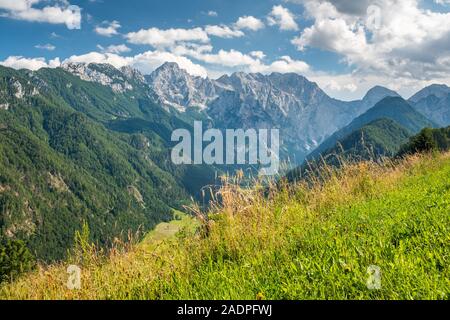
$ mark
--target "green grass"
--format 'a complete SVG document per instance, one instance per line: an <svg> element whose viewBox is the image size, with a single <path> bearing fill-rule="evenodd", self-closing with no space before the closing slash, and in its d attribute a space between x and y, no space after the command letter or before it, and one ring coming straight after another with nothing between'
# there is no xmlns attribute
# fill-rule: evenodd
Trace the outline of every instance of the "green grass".
<svg viewBox="0 0 450 320"><path fill-rule="evenodd" d="M179 232L185 228L189 230L194 230L198 224L194 218L178 210L173 209L174 215L174 220L168 222L164 222L157 225L154 230L150 231L145 237L142 242L142 244L151 244L165 240L173 237Z"/></svg>
<svg viewBox="0 0 450 320"><path fill-rule="evenodd" d="M65 286L67 262L42 268L0 288L0 298L9 299L257 299L450 299L450 153L438 155L413 156L402 162L384 164L362 163L348 166L337 172L329 172L325 183L312 186L299 185L272 192L269 198L262 197L260 188L245 190L227 184L221 192L222 205L216 207L194 232L191 223L184 224L174 236L172 226L163 225L148 236L159 241L146 241L131 248L126 253L117 253L82 264L82 289L69 291ZM381 289L369 290L366 283L369 276L367 270L373 264L381 269Z"/></svg>

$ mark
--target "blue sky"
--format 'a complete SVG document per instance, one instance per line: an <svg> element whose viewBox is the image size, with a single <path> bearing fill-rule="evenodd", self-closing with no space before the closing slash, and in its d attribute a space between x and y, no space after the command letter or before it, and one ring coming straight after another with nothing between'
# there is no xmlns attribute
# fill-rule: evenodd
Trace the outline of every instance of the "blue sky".
<svg viewBox="0 0 450 320"><path fill-rule="evenodd" d="M126 0L0 0L0 37L2 44L0 52L0 63L10 67L36 69L43 67L56 67L67 61L111 63L116 66L131 65L147 74L165 61L174 61L194 75L215 77L236 71L257 72L297 72L318 83L329 95L346 100L359 98L373 85L385 85L407 96L424 86L435 82L450 84L450 0L355 0L189 0Z"/></svg>

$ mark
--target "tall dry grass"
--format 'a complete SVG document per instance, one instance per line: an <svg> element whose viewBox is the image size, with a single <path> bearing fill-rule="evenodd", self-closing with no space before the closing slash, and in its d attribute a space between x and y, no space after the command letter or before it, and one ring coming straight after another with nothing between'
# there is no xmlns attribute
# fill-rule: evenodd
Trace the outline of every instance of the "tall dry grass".
<svg viewBox="0 0 450 320"><path fill-rule="evenodd" d="M332 243L340 243L340 238L328 243L329 239L323 239L321 229L325 235L332 229L341 230L336 236L345 239L345 227L334 221L334 216L342 215L342 208L376 200L397 190L406 178L436 170L448 165L450 153L440 155L415 155L399 161L388 160L375 162L345 163L338 169L325 165L318 174L310 176L310 180L289 184L285 181L256 181L253 188L244 188L240 184L244 176L240 173L232 177L224 177L221 190L209 190L213 202L208 212L204 212L196 204L189 208L201 224L195 231L185 228L174 237L158 243L149 242L120 245L106 254L85 240L89 237L86 229L77 235L77 243L69 261L46 266L41 264L36 270L11 283L3 284L0 289L0 299L121 299L238 298L242 299L287 297L326 297L329 293L322 283L328 283L327 270L323 270L323 275L311 274L302 269L307 263L315 270L322 270L321 261L326 265L331 264L333 270L345 264L345 269L334 271L348 277L348 265L332 255L326 255L326 250L335 250ZM82 288L78 290L69 290L66 285L68 279L67 268L69 264L80 265L82 272ZM354 298L359 296L352 289L347 294L343 288L334 288L336 297L348 296ZM310 278L318 278L318 288L308 288ZM283 292L295 284L304 280L304 292L296 286ZM351 250L345 248L338 254L344 258ZM354 277L360 277L364 271L355 269ZM323 248L316 246L315 241L324 243ZM350 286L355 286L353 278L349 280ZM301 280L294 280L297 272ZM396 293L389 292L394 298Z"/></svg>

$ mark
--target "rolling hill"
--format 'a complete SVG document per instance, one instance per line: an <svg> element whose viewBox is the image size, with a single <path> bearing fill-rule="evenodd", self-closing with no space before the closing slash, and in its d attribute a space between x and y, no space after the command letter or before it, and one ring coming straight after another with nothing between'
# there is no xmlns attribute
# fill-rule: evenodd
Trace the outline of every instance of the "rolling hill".
<svg viewBox="0 0 450 320"><path fill-rule="evenodd" d="M362 160L376 159L382 156L394 156L398 151L400 146L411 136L411 132L392 120L387 118L381 118L370 122L370 123L355 131L338 142L339 146L335 146L333 149L326 151L326 154L337 153L341 150L344 152L341 156L355 159L359 157Z"/></svg>
<svg viewBox="0 0 450 320"><path fill-rule="evenodd" d="M436 124L422 115L413 108L403 99L399 97L387 97L380 101L372 108L363 114L356 118L349 124L336 132L328 138L311 153L308 155L307 159L311 160L318 157L322 153L329 149L333 148L339 140L341 140L353 132L374 121L383 118L391 119L404 128L414 134L418 132L423 128L428 127L436 127Z"/></svg>
<svg viewBox="0 0 450 320"><path fill-rule="evenodd" d="M369 123L358 129L341 139L337 141L333 147L326 150L320 154L320 159L313 159L294 169L288 172L286 176L289 181L298 180L303 177L323 171L323 165L338 167L345 165L345 163L351 163L370 160L377 161L384 157L393 157L398 153L403 144L407 142L412 133L393 120L386 118L380 118Z"/></svg>

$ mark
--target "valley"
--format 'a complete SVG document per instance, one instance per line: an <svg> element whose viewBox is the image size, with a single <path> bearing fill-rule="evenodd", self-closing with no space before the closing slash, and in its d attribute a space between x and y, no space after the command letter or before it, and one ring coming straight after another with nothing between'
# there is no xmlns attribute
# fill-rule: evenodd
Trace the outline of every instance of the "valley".
<svg viewBox="0 0 450 320"><path fill-rule="evenodd" d="M237 73L214 80L192 76L173 63L166 63L146 77L132 68L115 69L112 65L71 63L55 69L42 69L38 71L18 70L0 67L0 102L4 107L0 111L0 225L2 238L22 240L37 261L44 263L63 261L74 244L74 235L87 223L90 229L89 241L102 248L111 248L115 239L126 240L127 232L148 231L160 240L171 238L181 230L185 220L171 222L173 209L182 210L198 201L207 212L215 194L206 194L209 186L213 193L220 192L224 176L233 176L238 169L248 173L248 167L203 163L177 165L170 158L176 143L170 138L177 128L195 136L195 122L202 121L208 128L216 128L225 133L226 129L261 130L280 130L280 160L288 165L286 172L296 167L301 169L288 172L288 181L297 180L306 169L304 159L335 158L326 164L341 167L340 156L355 162L394 157L407 142L424 128L435 128L449 124L446 113L450 107L446 102L450 92L446 86L430 86L406 101L392 90L376 86L360 100L348 102L336 100L326 95L316 84L297 74L273 73L269 75Z"/></svg>
<svg viewBox="0 0 450 320"><path fill-rule="evenodd" d="M425 308L405 300L433 300L433 311L442 304L437 300L450 300L450 0L221 0L207 1L153 0L0 0L0 300L3 316L11 305L11 314L18 315L22 310L15 301L32 300L73 301L82 316L93 314L82 307L104 300L109 307L98 306L103 317L107 310L117 317L128 317L141 306L146 317L171 319L264 318L286 319L310 311L313 315L356 316L386 312L383 306L405 307L401 314ZM69 304L60 312L45 310L40 315L64 315ZM35 303L34 314L47 307L47 303ZM139 300L127 308L119 300ZM359 314L351 302L363 309Z"/></svg>

